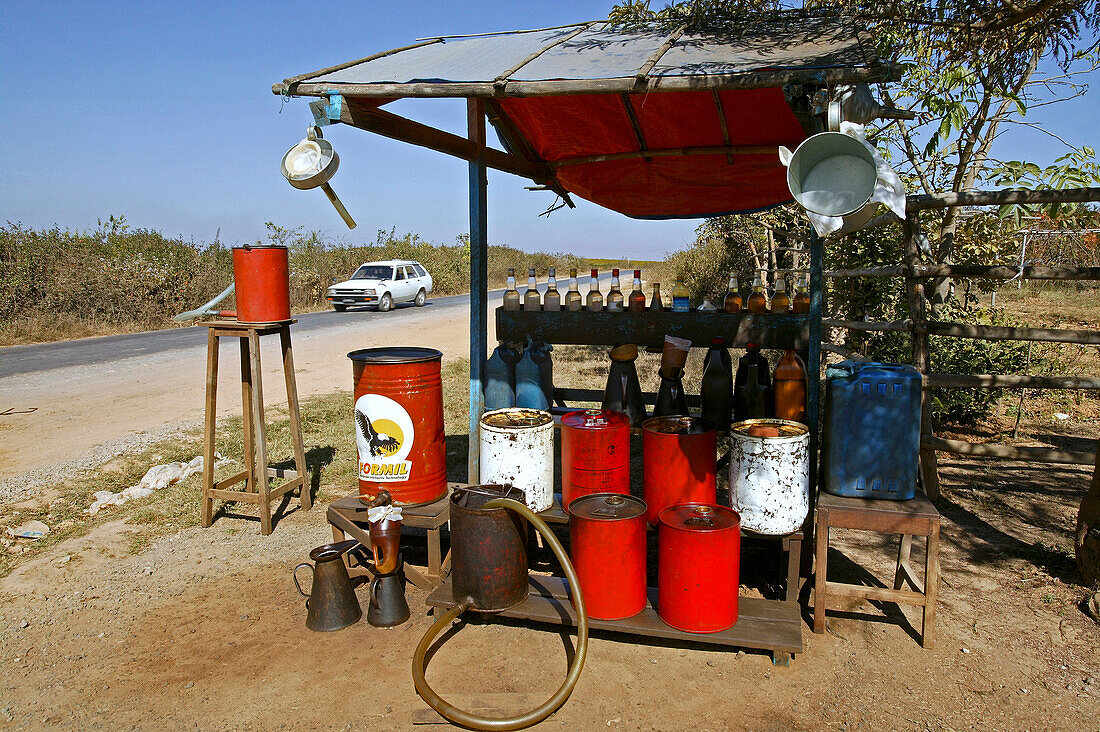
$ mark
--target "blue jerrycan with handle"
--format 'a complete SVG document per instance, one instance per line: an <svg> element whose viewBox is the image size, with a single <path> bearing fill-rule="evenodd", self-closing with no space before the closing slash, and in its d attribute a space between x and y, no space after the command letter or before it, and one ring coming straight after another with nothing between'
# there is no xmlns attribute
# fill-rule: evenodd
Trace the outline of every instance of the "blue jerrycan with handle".
<svg viewBox="0 0 1100 732"><path fill-rule="evenodd" d="M845 360L826 370L826 416L824 428L823 469L825 490L839 496L897 500L908 500L915 495L919 464L922 378L916 368L906 365Z"/></svg>
<svg viewBox="0 0 1100 732"><path fill-rule="evenodd" d="M515 368L516 402L516 407L544 410L549 410L550 404L543 387L541 357L536 347L529 340L529 344Z"/></svg>
<svg viewBox="0 0 1100 732"><path fill-rule="evenodd" d="M520 354L502 341L486 362L484 395L486 411L516 406L515 385L515 367L520 358Z"/></svg>

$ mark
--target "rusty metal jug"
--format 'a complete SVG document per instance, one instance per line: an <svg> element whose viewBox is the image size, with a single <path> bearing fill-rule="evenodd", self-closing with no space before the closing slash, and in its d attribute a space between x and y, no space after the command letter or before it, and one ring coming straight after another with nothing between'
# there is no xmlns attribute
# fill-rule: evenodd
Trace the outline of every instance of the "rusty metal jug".
<svg viewBox="0 0 1100 732"><path fill-rule="evenodd" d="M307 616L306 625L310 630L322 632L338 630L358 622L362 616L362 611L353 589L347 569L342 558L344 553L360 544L355 539L323 545L312 550L309 555L314 564L304 562L295 567L293 575L295 585L300 593L306 597ZM310 593L303 592L297 577L297 572L304 567L310 568L314 575Z"/></svg>
<svg viewBox="0 0 1100 732"><path fill-rule="evenodd" d="M383 574L377 573L370 585L370 597L367 613L367 620L370 625L376 627L393 627L401 624L408 620L411 614L405 595L405 577L403 571L403 563L399 559L396 571Z"/></svg>
<svg viewBox="0 0 1100 732"><path fill-rule="evenodd" d="M601 409L625 413L630 420L631 426L640 426L647 416L635 363L638 353L637 346L629 344L618 346L610 351L611 363Z"/></svg>
<svg viewBox="0 0 1100 732"><path fill-rule="evenodd" d="M450 514L453 597L457 603L469 602L474 612L499 612L523 602L528 597L528 574L526 522L513 512L502 508L487 510L480 508L491 499L506 498L524 502L524 495L521 490L507 486L482 485L455 489L451 497Z"/></svg>

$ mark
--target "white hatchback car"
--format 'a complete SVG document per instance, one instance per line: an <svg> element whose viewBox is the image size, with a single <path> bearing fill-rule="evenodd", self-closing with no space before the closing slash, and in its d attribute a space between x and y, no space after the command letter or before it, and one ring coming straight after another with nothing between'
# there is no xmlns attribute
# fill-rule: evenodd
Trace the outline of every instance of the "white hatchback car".
<svg viewBox="0 0 1100 732"><path fill-rule="evenodd" d="M348 306L361 304L376 305L379 311L389 311L398 302L412 302L418 307L424 304L433 287L432 278L420 263L408 260L388 260L362 264L349 280L335 284L327 289L326 298L336 311L345 311Z"/></svg>

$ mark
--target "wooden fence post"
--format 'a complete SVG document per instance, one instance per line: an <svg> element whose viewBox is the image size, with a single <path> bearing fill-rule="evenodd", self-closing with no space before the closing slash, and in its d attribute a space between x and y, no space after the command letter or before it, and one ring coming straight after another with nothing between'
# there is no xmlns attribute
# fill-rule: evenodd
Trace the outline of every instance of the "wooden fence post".
<svg viewBox="0 0 1100 732"><path fill-rule="evenodd" d="M906 277L909 317L915 327L912 336L912 352L913 364L924 378L930 373L929 337L926 330L927 318L927 305L923 281L916 276L917 268L920 264L920 253L918 239L920 235L919 218L913 213L907 216L903 226L903 235L905 239L905 257L907 268ZM922 484L928 496L934 498L939 496L940 490L938 471L938 461L935 450L922 446L920 450L920 464ZM921 407L921 439L933 436L931 413L928 391L922 388Z"/></svg>

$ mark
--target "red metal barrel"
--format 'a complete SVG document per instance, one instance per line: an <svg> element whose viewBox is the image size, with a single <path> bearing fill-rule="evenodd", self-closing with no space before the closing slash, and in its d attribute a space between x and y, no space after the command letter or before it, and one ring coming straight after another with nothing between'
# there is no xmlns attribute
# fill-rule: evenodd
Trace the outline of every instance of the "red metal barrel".
<svg viewBox="0 0 1100 732"><path fill-rule="evenodd" d="M348 354L353 363L355 404L354 409L356 442L358 450L359 490L362 500L373 500L381 489L387 490L397 505L410 505L434 502L447 494L445 435L444 431L441 378L441 352L435 349L415 347L382 347L354 351Z"/></svg>
<svg viewBox="0 0 1100 732"><path fill-rule="evenodd" d="M289 285L288 249L283 246L233 247L233 262L237 319L242 323L266 323L291 320Z"/></svg>
<svg viewBox="0 0 1100 732"><path fill-rule="evenodd" d="M608 493L598 493L580 497L568 504L570 539L570 555L583 595L587 613L592 619L617 620L634 616L644 609L647 601L645 502L632 496Z"/></svg>
<svg viewBox="0 0 1100 732"><path fill-rule="evenodd" d="M570 412L563 416L561 422L562 504L568 507L575 498L594 493L611 493L628 494L630 486L630 422L626 415L616 411L592 409Z"/></svg>
<svg viewBox="0 0 1100 732"><path fill-rule="evenodd" d="M722 631L736 623L738 615L739 562L740 558L740 516L735 512L723 506L693 503L668 507L661 512L658 533L658 614L664 622L673 627L687 632L709 633Z"/></svg>
<svg viewBox="0 0 1100 732"><path fill-rule="evenodd" d="M647 518L650 524L656 524L661 511L668 506L683 503L716 503L717 433L715 424L709 420L688 416L668 416L648 419L643 424L643 497L648 507Z"/></svg>

